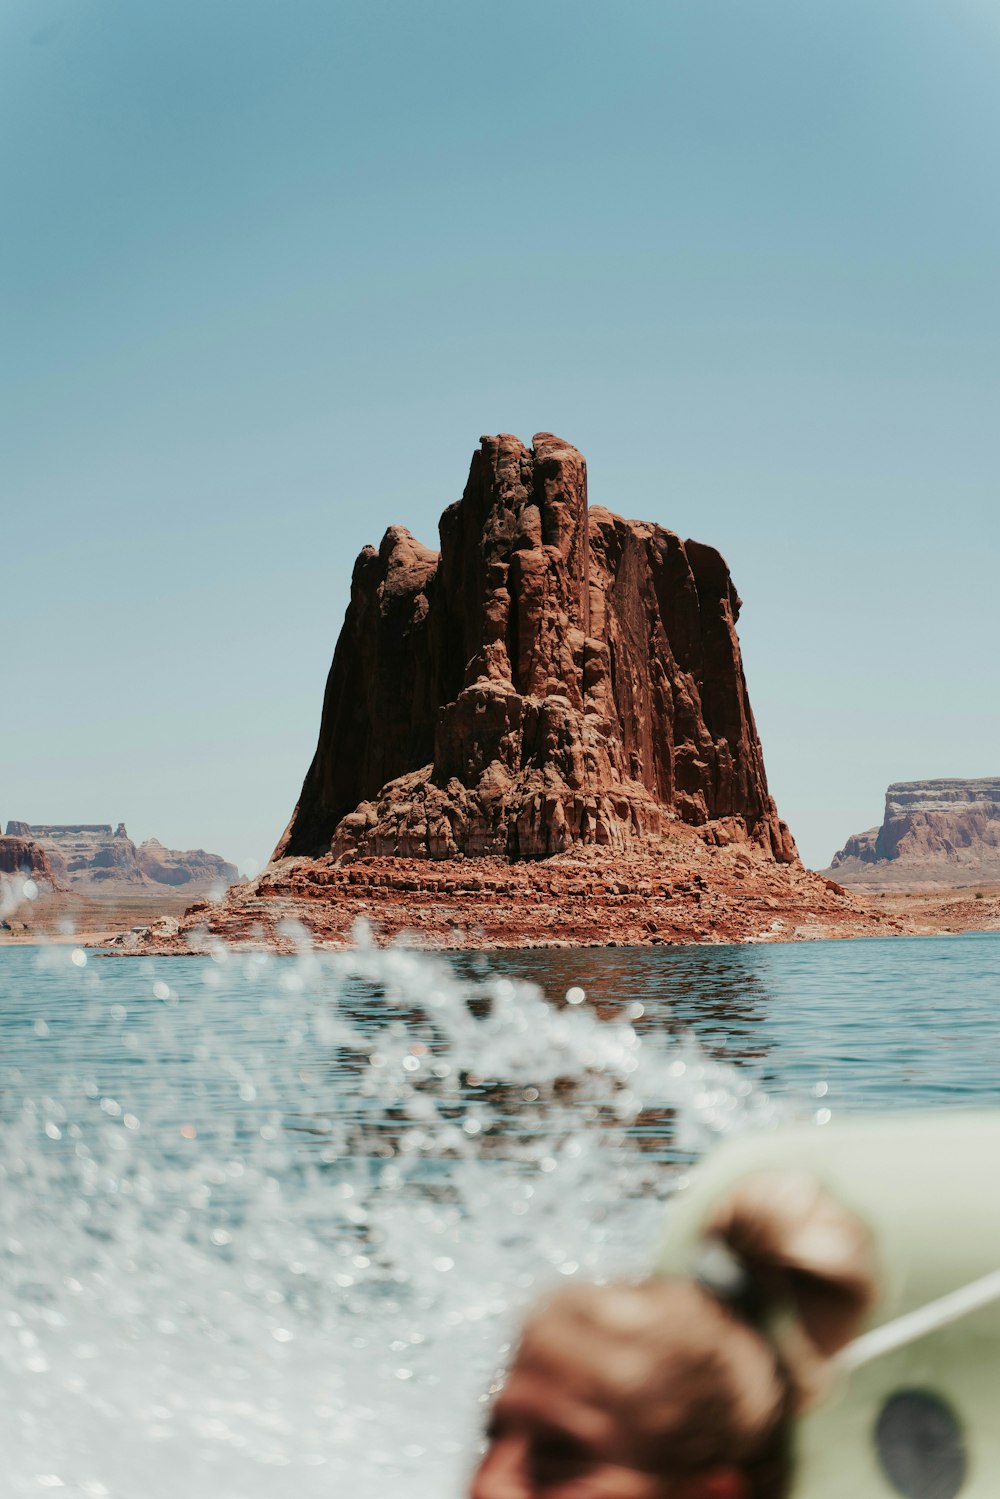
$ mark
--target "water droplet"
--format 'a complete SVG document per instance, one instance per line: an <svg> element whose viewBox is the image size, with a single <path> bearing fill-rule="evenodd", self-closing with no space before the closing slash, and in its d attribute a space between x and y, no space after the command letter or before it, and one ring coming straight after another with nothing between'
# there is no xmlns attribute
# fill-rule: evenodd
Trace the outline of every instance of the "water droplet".
<svg viewBox="0 0 1000 1499"><path fill-rule="evenodd" d="M568 989L565 996L567 1004L575 1006L584 1003L586 996L585 990L578 986L573 986Z"/></svg>
<svg viewBox="0 0 1000 1499"><path fill-rule="evenodd" d="M70 960L74 966L83 969L87 963L87 954L82 948L74 948L70 955ZM59 1482L61 1487L61 1479Z"/></svg>

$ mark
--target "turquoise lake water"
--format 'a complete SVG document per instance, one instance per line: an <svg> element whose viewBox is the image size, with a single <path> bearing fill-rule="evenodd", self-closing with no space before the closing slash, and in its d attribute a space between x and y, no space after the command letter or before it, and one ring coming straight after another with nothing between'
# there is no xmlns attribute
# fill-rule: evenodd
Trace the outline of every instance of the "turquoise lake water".
<svg viewBox="0 0 1000 1499"><path fill-rule="evenodd" d="M191 1499L252 1499L293 1489L303 1499L349 1490L358 1499L401 1485L417 1499L461 1494L487 1390L523 1306L556 1278L643 1270L675 1184L716 1138L796 1117L825 1128L849 1111L994 1105L1000 1096L1000 933L788 945L521 952L449 960L397 950L263 960L225 953L191 959L105 959L66 948L0 950L0 1436L9 1493L159 1499L184 1486Z"/></svg>

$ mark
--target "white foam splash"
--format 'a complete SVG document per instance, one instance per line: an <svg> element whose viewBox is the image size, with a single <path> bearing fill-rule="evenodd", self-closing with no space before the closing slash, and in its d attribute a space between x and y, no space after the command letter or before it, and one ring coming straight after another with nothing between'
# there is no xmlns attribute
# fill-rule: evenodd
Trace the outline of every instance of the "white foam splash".
<svg viewBox="0 0 1000 1499"><path fill-rule="evenodd" d="M304 943L292 961L234 953L215 943L206 958L170 961L122 959L76 968L68 948L48 949L20 1006L25 1025L6 1050L5 1131L0 1166L0 1439L7 1495L50 1490L117 1499L256 1499L293 1489L298 1499L326 1499L347 1489L359 1499L401 1487L414 1499L461 1494L485 1397L524 1305L559 1277L598 1277L644 1269L677 1165L717 1135L775 1121L777 1107L737 1069L711 1060L692 1042L661 1042L636 1030L637 1014L602 1022L583 1004L551 1005L535 986L493 974L463 978L443 959L397 947L319 956Z"/></svg>

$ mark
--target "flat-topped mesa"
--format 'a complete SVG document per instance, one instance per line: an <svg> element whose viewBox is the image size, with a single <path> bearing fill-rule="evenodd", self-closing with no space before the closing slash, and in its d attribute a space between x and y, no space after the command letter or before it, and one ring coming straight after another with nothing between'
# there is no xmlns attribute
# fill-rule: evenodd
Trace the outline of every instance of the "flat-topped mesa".
<svg viewBox="0 0 1000 1499"><path fill-rule="evenodd" d="M439 554L423 547L402 526L388 529L379 550L366 546L354 568L351 598L327 683L319 740L296 810L274 857L385 855L434 858L499 854L514 858L544 858L580 843L622 848L669 832L672 823L716 824L705 832L716 841L749 838L786 863L798 856L770 797L734 628L740 605L723 559L711 548L595 507L588 513L586 463L575 447L542 432L528 449L513 435L482 438L463 496L441 516Z"/></svg>
<svg viewBox="0 0 1000 1499"><path fill-rule="evenodd" d="M218 856L199 850L178 851L166 849L153 838L136 847L123 824L35 824L10 820L7 826L7 837L28 841L43 854L51 878L76 886L102 886L109 890L116 886L187 885L198 890L234 883L238 876L237 868Z"/></svg>
<svg viewBox="0 0 1000 1499"><path fill-rule="evenodd" d="M838 878L877 876L920 872L924 877L943 879L950 866L951 878L1000 879L1000 776L970 779L951 778L892 784L887 788L883 824L852 836L833 858L830 869L838 871Z"/></svg>

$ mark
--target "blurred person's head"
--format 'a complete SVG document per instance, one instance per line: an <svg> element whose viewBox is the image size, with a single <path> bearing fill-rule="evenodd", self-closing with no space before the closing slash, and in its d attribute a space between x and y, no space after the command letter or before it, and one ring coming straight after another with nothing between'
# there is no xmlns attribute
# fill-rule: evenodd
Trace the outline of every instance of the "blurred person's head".
<svg viewBox="0 0 1000 1499"><path fill-rule="evenodd" d="M724 1290L692 1280L656 1279L639 1284L565 1289L529 1318L505 1383L492 1406L487 1449L473 1480L470 1499L782 1499L790 1486L793 1413L818 1389L817 1369L854 1334L871 1300L874 1285L867 1236L855 1220L806 1177L772 1174L751 1180L725 1196L705 1230L736 1261L741 1285ZM781 1306L795 1313L792 1334L777 1343L768 1330L769 1314Z"/></svg>
<svg viewBox="0 0 1000 1499"><path fill-rule="evenodd" d="M705 1499L755 1499L784 1493L788 1468L789 1386L773 1348L707 1291L692 1282L661 1280L643 1284L572 1288L555 1297L529 1320L506 1382L494 1404L488 1434L489 1447L472 1485L472 1499Z"/></svg>

